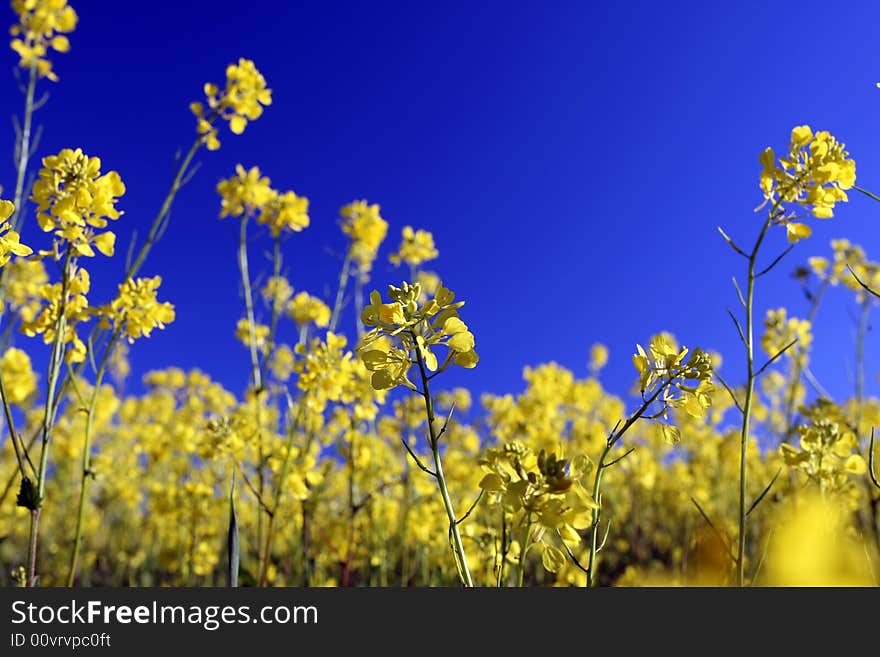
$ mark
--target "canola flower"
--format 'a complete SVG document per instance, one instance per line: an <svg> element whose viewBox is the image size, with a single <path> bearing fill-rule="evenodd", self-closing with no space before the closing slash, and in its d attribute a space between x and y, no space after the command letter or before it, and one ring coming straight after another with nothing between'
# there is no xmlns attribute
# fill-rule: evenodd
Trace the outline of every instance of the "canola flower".
<svg viewBox="0 0 880 657"><path fill-rule="evenodd" d="M199 148L218 149L220 125L239 135L271 102L271 92L251 61L243 59L227 68L226 86L206 85L206 101L194 105L198 133L157 215L110 300L100 300L85 258L116 256L115 234L107 228L123 214L116 206L126 192L120 176L77 148L45 156L30 198L44 236L27 237L25 192L29 127L22 133L15 200L0 202L0 281L5 335L12 342L20 333L41 340L4 346L0 360L0 393L12 458L0 459L0 552L2 585L226 585L240 580L260 585L586 585L874 584L879 567L877 449L870 430L880 424L880 401L865 393L865 340L880 270L860 246L834 239L828 256L814 256L798 271L811 305L809 314L774 302L764 316L759 346L768 360L756 364L754 283L779 263L758 264L759 247L772 226L784 226L790 243L810 236L805 214L830 219L855 185L855 164L836 137L798 125L782 158L765 150L759 181L767 211L762 232L750 253L725 239L750 265L740 295L747 319L738 329L747 351L746 385L728 385L719 372L720 355L681 346L671 334L659 333L634 351L636 409L604 388L600 378L611 365L607 348L594 342L583 374L553 362L526 366L518 393L478 395L464 388L442 389L436 377L451 368L477 366L476 338L461 313L463 303L425 266L440 257L432 233L406 226L390 263L409 266L410 281L362 299L389 231L378 204L357 200L341 210L346 255L335 304L299 289L296 265L285 268L282 243L310 226L309 201L293 191L279 192L256 165L220 182L221 216L241 220L238 258L245 300L244 317L230 328L252 356L247 388L233 393L203 371L171 367L146 373L136 393L126 386L139 341L174 326L175 306L160 299L161 276L137 276L152 245L168 228L168 213ZM820 299L838 287L859 308L853 394L831 403L809 364L820 338L812 330ZM23 123L28 127L36 79L57 80L47 53L66 51L77 16L64 0L19 0L13 46L31 76ZM247 246L264 237L272 243L271 268L250 274ZM234 533L241 541L241 573L227 565L227 542ZM51 347L46 371L34 371L36 341ZM359 321L356 341L338 328L345 313ZM253 286L258 284L264 307L255 307ZM738 442L730 426L742 416Z"/></svg>
<svg viewBox="0 0 880 657"><path fill-rule="evenodd" d="M42 253L57 256L68 245L74 255L92 257L96 249L105 256L113 256L115 249L115 235L112 231L98 232L107 227L109 221L118 219L123 213L116 208L117 201L125 192L125 187L118 173L113 171L102 174L100 157L90 157L78 149L62 149L57 155L43 158L43 165L33 189L32 200L37 203L37 219L40 226L45 232L53 232L57 239L55 251Z"/></svg>
<svg viewBox="0 0 880 657"><path fill-rule="evenodd" d="M8 220L15 210L13 203L5 200L0 200L0 268L9 262L13 255L21 257L31 255L33 251L31 248L21 243L19 233L11 228Z"/></svg>
<svg viewBox="0 0 880 657"><path fill-rule="evenodd" d="M13 37L11 47L20 57L19 65L26 70L33 69L40 77L57 83L58 79L47 56L50 50L65 54L70 48L70 42L66 35L74 31L79 17L66 0L12 0L12 7L20 21L9 30Z"/></svg>
<svg viewBox="0 0 880 657"><path fill-rule="evenodd" d="M230 131L238 136L243 133L249 121L254 121L262 115L264 107L272 104L272 92L267 86L265 79L257 69L253 61L241 57L237 64L230 64L226 70L226 85L222 88L213 83L206 83L204 89L207 105L198 101L191 103L190 108L197 120L197 130L201 140L209 150L216 150L221 147L215 122L218 118L228 122Z"/></svg>

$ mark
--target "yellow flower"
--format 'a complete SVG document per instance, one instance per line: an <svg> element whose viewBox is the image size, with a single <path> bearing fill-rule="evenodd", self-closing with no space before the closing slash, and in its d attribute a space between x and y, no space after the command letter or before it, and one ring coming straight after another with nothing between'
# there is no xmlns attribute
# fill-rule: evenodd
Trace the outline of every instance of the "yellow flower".
<svg viewBox="0 0 880 657"><path fill-rule="evenodd" d="M270 179L261 175L259 168L255 166L247 170L239 163L236 167L236 175L221 181L217 186L217 192L221 197L221 210L220 217L248 215L261 210L274 198L275 193L270 186Z"/></svg>
<svg viewBox="0 0 880 657"><path fill-rule="evenodd" d="M262 324L255 324L254 331L256 342L256 348L262 352L266 352L268 348L268 340L270 332L270 327ZM235 335L245 346L249 346L251 338L250 327L250 322L245 318L243 318L237 323Z"/></svg>
<svg viewBox="0 0 880 657"><path fill-rule="evenodd" d="M101 158L86 156L81 149L63 149L56 155L43 158L43 165L33 189L32 198L37 204L37 218L40 226L45 232L55 231L56 236L70 245L76 254L90 257L95 255L92 245L107 257L114 254L115 236L112 232L99 233L95 231L105 228L110 220L117 220L123 213L115 208L117 200L125 193L125 186L116 170L101 175Z"/></svg>
<svg viewBox="0 0 880 657"><path fill-rule="evenodd" d="M165 325L175 320L174 306L168 302L158 303L156 292L161 283L161 276L150 278L129 279L119 286L119 295L108 307L102 309L102 313L114 330L125 334L130 344L138 337L149 337L154 328L164 329Z"/></svg>
<svg viewBox="0 0 880 657"><path fill-rule="evenodd" d="M794 221L797 213L785 211L784 204L793 204L809 207L816 218L831 218L836 203L849 200L846 192L856 184L855 160L850 159L844 145L826 131L813 132L809 126L801 125L792 130L788 153L777 160L772 148L765 149L759 157L762 168L759 185L767 201L778 205L781 211L773 219L776 224L785 225L789 242L793 243L810 236L812 231L808 225Z"/></svg>
<svg viewBox="0 0 880 657"><path fill-rule="evenodd" d="M237 64L230 64L226 70L226 85L223 90L213 83L206 83L204 89L210 114L206 114L204 105L199 102L191 103L190 108L197 118L197 130L209 150L216 150L220 146L214 122L218 117L228 121L231 132L241 135L249 122L262 116L263 107L272 104L271 91L266 85L266 81L256 68L253 61L241 58Z"/></svg>
<svg viewBox="0 0 880 657"><path fill-rule="evenodd" d="M274 276L269 278L261 291L262 296L267 305L271 308L276 315L281 313L288 304L293 293L293 288L285 277L281 276Z"/></svg>
<svg viewBox="0 0 880 657"><path fill-rule="evenodd" d="M785 352L785 357L800 359L804 358L812 345L811 323L807 320L796 318L789 318L786 308L768 309L764 324L765 330L761 342L762 347L767 354L772 357L777 355L782 349L788 347Z"/></svg>
<svg viewBox="0 0 880 657"><path fill-rule="evenodd" d="M33 252L31 248L21 243L19 233L11 229L9 222L6 220L14 213L14 205L10 201L4 200L0 200L0 267L8 263L12 255L23 256L29 255Z"/></svg>
<svg viewBox="0 0 880 657"><path fill-rule="evenodd" d="M273 192L270 199L264 204L257 219L257 223L269 226L272 236L276 237L284 230L299 232L309 226L310 221L308 213L309 200L305 197L297 196L292 190L284 193Z"/></svg>
<svg viewBox="0 0 880 657"><path fill-rule="evenodd" d="M411 226L404 226L402 233L402 240L397 253L391 255L389 259L392 264L398 265L404 262L412 266L417 266L438 257L439 253L435 247L433 235L429 232L424 230L415 231Z"/></svg>
<svg viewBox="0 0 880 657"><path fill-rule="evenodd" d="M608 348L599 342L591 346L590 354L589 369L594 376L602 370L608 362L609 354Z"/></svg>
<svg viewBox="0 0 880 657"><path fill-rule="evenodd" d="M89 319L90 311L86 295L90 288L90 276L84 268L78 267L71 274L67 288L66 299L62 301L62 283L46 284L41 287L39 294L42 300L42 308L31 321L22 321L20 331L29 337L41 335L46 345L54 343L59 316L63 305L65 321L62 343L71 346L66 357L70 362L83 362L86 355L86 346L78 336L76 328L77 324Z"/></svg>
<svg viewBox="0 0 880 657"><path fill-rule="evenodd" d="M30 358L25 351L13 347L6 350L0 361L0 369L8 404L21 404L29 399L36 391L37 378L32 368Z"/></svg>
<svg viewBox="0 0 880 657"><path fill-rule="evenodd" d="M19 22L11 28L10 32L15 37L11 42L11 47L20 57L19 65L26 69L35 68L39 77L55 81L59 80L52 69L52 64L46 56L50 48L55 51L63 53L68 51L70 46L68 38L64 34L74 31L78 18L73 8L68 5L67 0L12 0L12 7L18 16Z"/></svg>
<svg viewBox="0 0 880 657"><path fill-rule="evenodd" d="M361 273L369 272L376 257L379 248L387 234L388 224L380 215L380 207L376 204L370 205L364 200L359 200L344 206L341 210L343 232L351 238L351 245L348 254L358 267Z"/></svg>
<svg viewBox="0 0 880 657"><path fill-rule="evenodd" d="M475 350L475 338L457 313L464 302L454 302L455 294L440 285L434 298L422 304L420 284L411 285L404 282L400 288L389 286L390 303L384 303L377 290L370 294L370 304L364 309L361 319L366 327L376 327L363 337L358 348L358 354L367 369L372 372L372 384L375 389L382 390L400 385L415 388L406 376L412 361L409 353L417 353L426 369L432 372L445 369L452 363L466 368L474 368L479 359ZM447 349L446 358L441 365L433 349L441 346Z"/></svg>
<svg viewBox="0 0 880 657"><path fill-rule="evenodd" d="M331 318L331 313L330 309L323 301L304 292L300 292L291 300L288 306L288 314L298 325L303 326L313 322L318 327L327 327Z"/></svg>
<svg viewBox="0 0 880 657"><path fill-rule="evenodd" d="M9 263L4 269L5 296L11 310L17 312L25 322L31 321L41 309L41 291L44 285L48 283L48 275L42 260L38 259L16 259Z"/></svg>

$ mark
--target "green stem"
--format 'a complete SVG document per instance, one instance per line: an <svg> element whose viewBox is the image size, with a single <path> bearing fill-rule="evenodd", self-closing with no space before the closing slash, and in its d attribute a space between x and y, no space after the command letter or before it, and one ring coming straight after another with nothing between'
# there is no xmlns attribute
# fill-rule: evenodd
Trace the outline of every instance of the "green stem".
<svg viewBox="0 0 880 657"><path fill-rule="evenodd" d="M24 115L20 139L17 145L17 172L14 197L15 213L12 224L15 230L20 230L23 217L23 208L24 184L26 179L31 147L30 143L34 105L35 88L38 75L37 75L36 58L29 70L29 79L26 94Z"/></svg>
<svg viewBox="0 0 880 657"><path fill-rule="evenodd" d="M84 514L87 496L88 483L91 477L91 465L90 461L95 412L100 389L109 359L116 341L120 335L119 328L115 329L103 354L99 367L87 410L83 450L81 464L82 468L75 534L67 578L67 587L73 587L76 576L82 541Z"/></svg>
<svg viewBox="0 0 880 657"><path fill-rule="evenodd" d="M453 553L462 583L467 587L473 587L473 583L466 557L456 515L451 501L445 476L443 471L439 447L439 438L435 425L435 417L433 401L429 389L429 381L422 353L418 345L414 331L410 330L416 354L422 382L422 394L424 399L429 433L430 445L435 467L434 472L449 523L450 533L453 545Z"/></svg>
<svg viewBox="0 0 880 657"><path fill-rule="evenodd" d="M611 451L627 431L640 419L672 381L671 377L656 387L650 397L644 400L642 406L631 415L620 428L613 432L609 437L598 461L592 489L592 499L598 506L601 489L602 475L607 466L606 460ZM601 505L593 510L592 516L591 539L587 575L586 587L591 587L595 585L596 577L598 546L598 528L601 516Z"/></svg>
<svg viewBox="0 0 880 657"><path fill-rule="evenodd" d="M41 505L44 501L46 477L50 442L56 406L55 396L62 359L64 358L64 334L66 330L66 311L71 262L71 247L68 245L62 270L61 290L55 329L55 334L51 351L47 379L47 393L41 432L42 441L40 459L37 475L37 503ZM37 553L39 537L39 528L40 508L32 512L30 546L28 558L27 581L29 587L35 586Z"/></svg>
<svg viewBox="0 0 880 657"><path fill-rule="evenodd" d="M171 187L164 200L158 214L154 219L150 230L144 243L139 250L137 255L126 273L125 280L132 278L137 274L150 251L167 224L166 220L177 193L182 186L190 164L203 143L201 138L197 138L193 143L184 158L173 180Z"/></svg>
<svg viewBox="0 0 880 657"><path fill-rule="evenodd" d="M272 511L268 516L263 554L261 555L260 562L259 582L260 586L265 586L267 582L268 565L271 555L273 537L274 521L280 506L280 499L289 469L293 447L293 442L302 420L305 408L305 400L301 398L296 418L288 434L284 459L277 479L273 497L274 501Z"/></svg>
<svg viewBox="0 0 880 657"><path fill-rule="evenodd" d="M517 587L522 588L524 583L525 563L525 559L529 546L529 541L532 523L532 515L530 511L527 516L520 548L518 563L517 583Z"/></svg>
<svg viewBox="0 0 880 657"><path fill-rule="evenodd" d="M745 344L747 364L747 375L745 397L743 407L743 419L741 431L739 489L739 518L737 560L737 580L740 587L745 586L745 565L747 498L747 453L750 430L750 424L756 374L754 362L754 290L756 278L755 271L758 253L779 203L777 200L768 215L752 251L748 257L747 286L745 310L746 316Z"/></svg>
<svg viewBox="0 0 880 657"><path fill-rule="evenodd" d="M349 251L345 258L340 273L337 292L329 326L328 331L335 332L341 314L345 290L346 289L351 267L351 255Z"/></svg>

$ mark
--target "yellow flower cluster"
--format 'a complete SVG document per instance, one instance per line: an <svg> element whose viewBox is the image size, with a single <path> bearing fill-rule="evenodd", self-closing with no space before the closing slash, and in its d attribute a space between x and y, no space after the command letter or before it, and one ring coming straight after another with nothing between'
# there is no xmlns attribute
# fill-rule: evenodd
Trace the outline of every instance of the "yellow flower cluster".
<svg viewBox="0 0 880 657"><path fill-rule="evenodd" d="M389 256L390 262L395 265L399 265L403 262L415 267L438 257L439 253L435 246L433 234L425 230L415 230L410 226L405 226L402 231L402 240L397 252Z"/></svg>
<svg viewBox="0 0 880 657"><path fill-rule="evenodd" d="M19 22L11 28L12 39L11 48L20 56L20 66L26 69L34 68L38 76L53 81L59 80L52 69L52 62L46 57L49 49L64 53L70 49L69 39L64 34L74 32L78 18L76 13L66 0L12 0L12 7L18 17Z"/></svg>
<svg viewBox="0 0 880 657"><path fill-rule="evenodd" d="M309 226L308 199L297 195L292 191L282 193L272 188L270 179L262 175L257 166L247 170L239 163L236 167L236 175L221 181L217 186L217 191L221 198L221 218L229 216L248 216L256 214L257 223L268 226L273 237L277 237L285 230L299 232Z"/></svg>
<svg viewBox="0 0 880 657"><path fill-rule="evenodd" d="M194 102L189 106L197 119L197 130L206 146L210 150L217 150L220 145L214 121L218 118L228 121L231 132L242 135L249 121L253 121L262 115L264 107L272 103L271 91L266 85L266 81L251 60L240 58L238 64L230 64L226 70L226 86L222 90L214 83L206 83L204 89L210 114L206 114L205 106L200 102Z"/></svg>
<svg viewBox="0 0 880 657"><path fill-rule="evenodd" d="M125 193L125 187L118 173L114 171L101 175L101 158L88 156L80 149L62 149L58 154L42 158L43 165L33 189L32 200L37 203L37 218L40 226L45 232L55 231L56 237L71 247L74 255L95 256L93 247L106 256L112 256L115 249L115 234L109 231L100 233L95 232L106 227L109 220L117 220L123 213L115 208L117 200Z"/></svg>
<svg viewBox="0 0 880 657"><path fill-rule="evenodd" d="M257 218L257 223L268 226L273 237L277 237L285 230L299 232L309 226L310 221L308 213L309 202L306 197L298 196L293 190L282 193L274 192L271 198L263 207Z"/></svg>
<svg viewBox="0 0 880 657"><path fill-rule="evenodd" d="M304 326L310 323L314 323L318 328L326 328L329 324L331 317L331 310L325 303L318 298L310 295L306 292L300 292L295 295L288 305L287 311L292 320L299 326Z"/></svg>
<svg viewBox="0 0 880 657"><path fill-rule="evenodd" d="M6 396L6 402L17 405L27 403L32 397L36 391L37 377L32 368L31 360L26 352L12 346L6 350L0 359L0 375L3 379Z"/></svg>
<svg viewBox="0 0 880 657"><path fill-rule="evenodd" d="M378 204L369 204L364 200L357 200L343 207L340 212L343 219L342 224L342 230L351 240L349 251L349 256L358 267L361 273L365 274L369 272L376 257L380 246L387 234L388 224L380 215L380 208Z"/></svg>
<svg viewBox="0 0 880 657"><path fill-rule="evenodd" d="M13 203L9 201L0 199L0 267L6 265L10 260L12 255L21 256L26 256L32 254L32 249L20 242L20 234L11 228L8 220L12 215L15 209Z"/></svg>
<svg viewBox="0 0 880 657"><path fill-rule="evenodd" d="M295 363L294 369L299 375L297 385L305 394L306 402L312 410L319 412L325 408L328 402L341 401L345 391L351 382L355 365L350 351L344 351L348 341L345 336L328 331L325 340L315 337L309 346L299 345L298 350L304 357Z"/></svg>
<svg viewBox="0 0 880 657"><path fill-rule="evenodd" d="M370 305L365 308L361 318L365 326L374 328L362 338L358 351L359 356L372 375L372 385L376 390L388 389L401 385L416 389L408 377L414 353L420 366L431 372L441 371L454 364L467 368L475 367L479 359L474 349L475 339L465 323L459 318L458 310L465 302L455 302L455 294L441 285L433 299L423 304L418 303L421 294L420 285L403 282L400 288L389 286L390 303L383 303L378 290L370 294ZM441 365L433 349L442 346L448 348L445 361Z"/></svg>
<svg viewBox="0 0 880 657"><path fill-rule="evenodd" d="M232 216L236 217L257 212L265 206L273 196L273 191L270 185L270 179L262 175L258 167L253 167L247 170L239 163L236 167L236 175L221 181L217 186L217 192L221 198L221 218Z"/></svg>
<svg viewBox="0 0 880 657"><path fill-rule="evenodd" d="M119 286L119 294L108 306L99 310L114 331L126 336L130 344L137 338L148 337L154 328L164 329L166 324L173 322L175 318L174 306L167 302L158 302L157 297L157 290L161 283L161 276L150 278L129 279Z"/></svg>
<svg viewBox="0 0 880 657"><path fill-rule="evenodd" d="M687 347L679 347L672 336L665 334L658 334L651 339L647 353L641 345L637 345L637 353L633 357L633 362L639 374L639 385L643 399L650 395L665 406L682 409L693 418L702 418L712 403L712 395L714 388L712 381L713 366L711 357L699 348L690 353ZM673 443L678 442L680 435L678 428L663 424L663 428L668 441Z"/></svg>
<svg viewBox="0 0 880 657"><path fill-rule="evenodd" d="M765 331L762 336L761 343L762 347L769 357L776 356L785 349L785 356L791 358L803 358L809 350L812 344L812 338L811 323L807 320L788 316L788 311L784 308L768 310L764 323Z"/></svg>
<svg viewBox="0 0 880 657"><path fill-rule="evenodd" d="M555 573L565 566L567 558L558 545L574 551L582 541L578 530L588 529L592 523L592 510L598 507L587 490L587 478L593 465L586 457L579 457L570 462L542 449L537 453L519 442L511 442L498 447L489 448L480 459L480 466L486 473L480 483L480 488L489 494L490 504L501 504L505 512L514 515L513 525L517 526L526 525L527 529L535 522L535 530L527 534L526 545L518 546L520 550L528 550L534 546L540 547L544 569Z"/></svg>
<svg viewBox="0 0 880 657"><path fill-rule="evenodd" d="M801 125L792 130L788 153L777 160L772 148L765 149L759 159L763 168L760 177L760 186L767 200L781 208L784 203L810 207L814 216L823 219L833 217L833 209L837 202L849 200L846 191L854 186L856 177L854 160L850 159L844 145L837 141L828 131L813 132L809 126ZM808 225L794 221L797 214L782 212L774 220L777 224L785 225L789 241L794 242L810 236L811 230Z"/></svg>
<svg viewBox="0 0 880 657"><path fill-rule="evenodd" d="M63 315L64 330L62 334L62 344L71 346L66 356L69 361L75 363L84 361L87 353L86 346L77 334L77 324L89 320L92 314L86 296L89 292L91 284L90 276L84 268L78 267L71 274L66 286L63 282L43 285L38 293L42 301L42 307L38 314L30 321L22 322L20 331L29 337L42 335L45 344L52 344L55 339L59 318Z"/></svg>
<svg viewBox="0 0 880 657"><path fill-rule="evenodd" d="M804 474L810 480L817 484L821 492L840 492L853 485L849 475L863 475L868 470L863 458L858 452L858 441L854 433L846 424L846 418L839 408L826 400L820 399L804 412L810 423L799 426L800 448L785 443L780 446L780 452L786 464Z"/></svg>

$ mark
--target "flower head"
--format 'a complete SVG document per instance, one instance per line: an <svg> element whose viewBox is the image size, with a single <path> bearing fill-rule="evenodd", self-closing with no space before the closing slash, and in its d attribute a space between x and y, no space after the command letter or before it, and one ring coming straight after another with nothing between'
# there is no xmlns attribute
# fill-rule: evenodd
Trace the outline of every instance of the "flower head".
<svg viewBox="0 0 880 657"><path fill-rule="evenodd" d="M197 130L209 150L216 150L220 146L214 121L218 118L228 121L231 132L241 135L249 122L261 117L264 107L272 104L271 90L266 86L266 82L251 60L241 58L237 64L230 64L226 70L226 85L223 89L212 83L206 83L204 87L209 114L202 102L194 102L189 106L197 119Z"/></svg>
<svg viewBox="0 0 880 657"><path fill-rule="evenodd" d="M11 42L11 47L20 57L19 65L27 70L34 66L38 76L53 81L59 80L52 69L52 62L46 57L49 49L63 53L68 51L70 46L69 41L65 34L73 32L76 26L78 18L76 13L66 0L12 0L12 7L18 16L19 22L10 29L14 38Z"/></svg>
<svg viewBox="0 0 880 657"><path fill-rule="evenodd" d="M12 202L5 200L0 200L0 266L6 265L9 261L12 255L25 256L32 254L32 249L20 242L20 236L18 232L11 229L9 222L7 221L12 215L14 211L14 206Z"/></svg>
<svg viewBox="0 0 880 657"><path fill-rule="evenodd" d="M80 149L63 149L56 155L43 158L43 165L33 189L32 198L37 204L37 219L42 229L47 232L54 231L56 237L70 245L76 254L90 257L96 255L93 247L106 256L113 255L115 248L115 234L109 231L98 232L107 226L109 220L117 220L123 213L115 208L117 200L125 193L125 186L116 170L101 174L101 160L97 157L89 157Z"/></svg>
<svg viewBox="0 0 880 657"><path fill-rule="evenodd" d="M439 253L435 246L432 233L424 230L415 230L410 226L405 226L402 231L402 240L397 253L391 255L389 259L392 264L399 265L403 262L413 266L417 266L434 259L438 257Z"/></svg>
<svg viewBox="0 0 880 657"><path fill-rule="evenodd" d="M378 204L369 204L364 200L359 200L344 206L341 210L343 232L350 237L351 241L349 255L358 267L362 274L370 271L379 249L387 234L388 224L380 215L380 208Z"/></svg>
<svg viewBox="0 0 880 657"><path fill-rule="evenodd" d="M105 318L115 331L125 334L130 344L138 337L149 337L154 328L164 329L165 325L175 320L174 306L167 302L158 302L157 297L157 290L161 283L161 276L150 278L128 279L119 286L119 295L102 312Z"/></svg>
<svg viewBox="0 0 880 657"><path fill-rule="evenodd" d="M772 148L764 149L759 159L762 166L760 186L767 201L777 206L781 211L774 218L775 223L786 226L787 235L790 242L796 242L803 238L809 237L812 231L808 225L794 220L798 217L796 213L785 208L784 204L810 208L814 216L821 219L832 218L836 202L849 200L846 191L854 186L856 178L855 164L842 144L827 131L813 132L809 126L803 125L793 128L787 155L777 159Z"/></svg>
<svg viewBox="0 0 880 657"><path fill-rule="evenodd" d="M455 302L454 292L440 285L434 298L424 303L420 303L421 291L418 283L411 285L405 281L400 288L389 286L390 303L384 303L378 291L372 291L369 305L364 309L361 319L365 326L375 328L362 338L357 353L368 370L372 372L372 385L376 390L389 389L401 384L414 388L407 376L410 367L415 361L431 372L441 371L453 363L469 369L475 367L479 359L475 349L475 340L467 325L460 319L458 311L465 302ZM445 346L447 353L441 365L433 349Z"/></svg>

